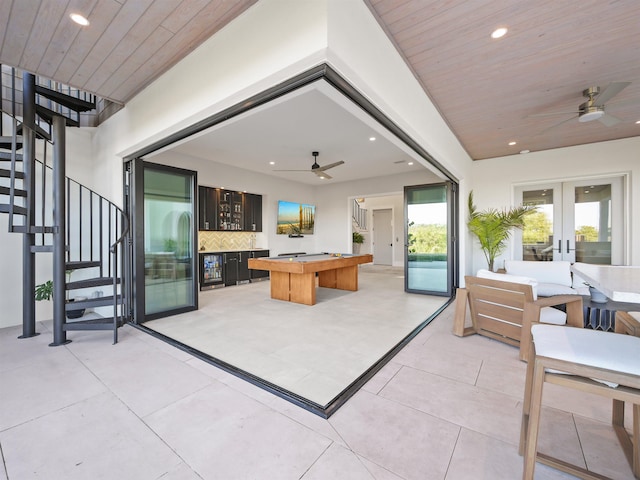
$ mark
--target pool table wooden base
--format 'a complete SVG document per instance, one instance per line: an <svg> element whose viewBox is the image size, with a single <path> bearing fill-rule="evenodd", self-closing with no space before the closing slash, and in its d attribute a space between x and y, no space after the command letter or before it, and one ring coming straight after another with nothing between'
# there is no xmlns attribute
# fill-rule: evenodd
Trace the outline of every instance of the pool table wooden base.
<svg viewBox="0 0 640 480"><path fill-rule="evenodd" d="M358 255L356 256L348 256L332 257L325 259L311 260L303 261L299 258L290 261L279 259L258 258L249 260L249 268L270 270L270 280L271 298L286 301L308 305L314 305L316 301L316 271L318 287L331 288L352 291L358 291L358 265L362 263L368 263L372 261L372 255Z"/></svg>

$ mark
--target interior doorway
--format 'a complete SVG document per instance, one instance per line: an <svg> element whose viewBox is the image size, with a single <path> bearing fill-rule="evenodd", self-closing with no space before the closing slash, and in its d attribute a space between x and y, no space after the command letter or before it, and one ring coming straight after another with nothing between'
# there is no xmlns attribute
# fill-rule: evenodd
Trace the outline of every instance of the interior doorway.
<svg viewBox="0 0 640 480"><path fill-rule="evenodd" d="M376 209L372 211L373 225L373 263L376 265L393 265L393 211L390 209Z"/></svg>

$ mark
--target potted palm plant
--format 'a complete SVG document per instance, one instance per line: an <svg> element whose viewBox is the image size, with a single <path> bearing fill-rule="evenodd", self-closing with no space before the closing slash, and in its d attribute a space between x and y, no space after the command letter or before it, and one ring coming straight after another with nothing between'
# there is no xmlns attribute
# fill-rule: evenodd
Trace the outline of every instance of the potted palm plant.
<svg viewBox="0 0 640 480"><path fill-rule="evenodd" d="M355 230L352 234L353 249L353 253L358 254L360 253L360 248L364 241L364 236L360 233L356 231Z"/></svg>
<svg viewBox="0 0 640 480"><path fill-rule="evenodd" d="M478 211L473 200L473 192L471 191L468 198L468 203L469 215L467 223L468 228L477 238L487 261L489 270L494 272L494 264L495 258L505 250L509 238L514 228L523 228L525 217L536 210L537 207L530 205L524 205L501 210L492 208L482 211Z"/></svg>

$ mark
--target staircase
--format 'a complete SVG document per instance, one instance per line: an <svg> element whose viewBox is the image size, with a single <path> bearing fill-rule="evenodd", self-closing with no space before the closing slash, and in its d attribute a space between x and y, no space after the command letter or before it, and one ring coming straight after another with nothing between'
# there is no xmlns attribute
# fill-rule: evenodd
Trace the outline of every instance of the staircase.
<svg viewBox="0 0 640 480"><path fill-rule="evenodd" d="M119 327L129 319L130 251L128 239L128 220L123 211L110 201L65 175L65 127L78 126L80 114L95 108L95 97L52 89L39 83L32 74L23 73L21 120L17 117L15 98L10 103L12 112L1 110L0 137L0 213L9 216L9 231L23 235L23 338L35 336L35 264L37 255L48 253L53 255L53 341L50 346L67 344L66 332L81 330L112 330L115 345ZM95 310L75 320L72 311Z"/></svg>

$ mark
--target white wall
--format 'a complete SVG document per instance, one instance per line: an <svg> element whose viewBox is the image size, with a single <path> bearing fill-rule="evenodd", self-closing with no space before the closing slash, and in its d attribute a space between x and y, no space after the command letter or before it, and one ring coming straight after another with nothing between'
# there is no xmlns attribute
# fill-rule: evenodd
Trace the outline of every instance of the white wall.
<svg viewBox="0 0 640 480"><path fill-rule="evenodd" d="M629 174L630 181L628 195L627 229L628 233L627 241L630 248L629 265L640 265L640 245L637 240L640 236L640 222L633 220L640 212L639 198L633 194L640 191L640 136L628 139L577 146L513 156L502 157L473 162L471 187L474 192L474 200L480 210L491 207L500 208L515 205L514 188L519 184L547 181L570 180L624 173ZM472 273L481 268L486 268L486 263L477 242L469 236L468 245L472 250L473 264L468 273ZM512 258L513 245L496 260L496 265L502 265L502 260ZM461 203L466 203L467 197L461 197Z"/></svg>
<svg viewBox="0 0 640 480"><path fill-rule="evenodd" d="M272 255L288 252L303 252L312 253L324 251L339 252L350 252L352 247L350 214L351 198L358 196L385 195L395 194L395 200L390 204L394 211L394 235L399 238L394 250L394 264L403 265L403 225L402 194L404 185L414 185L438 181L437 177L425 169L422 173L403 174L387 177L335 183L315 187L249 171L218 163L172 152L166 152L149 158L149 161L197 171L199 185L216 187L223 186L227 189L259 194L263 196L263 232L256 235L257 247L270 249ZM276 213L278 200L285 200L316 205L316 219L314 235L306 235L302 238L290 238L285 235L276 235Z"/></svg>

